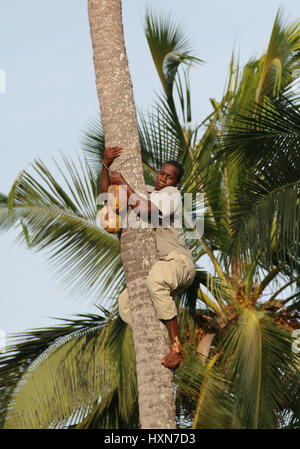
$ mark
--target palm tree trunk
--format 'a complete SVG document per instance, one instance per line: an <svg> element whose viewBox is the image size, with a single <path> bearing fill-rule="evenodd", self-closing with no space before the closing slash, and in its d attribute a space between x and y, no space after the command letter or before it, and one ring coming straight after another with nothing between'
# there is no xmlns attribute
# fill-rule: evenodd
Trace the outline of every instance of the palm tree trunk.
<svg viewBox="0 0 300 449"><path fill-rule="evenodd" d="M173 383L173 376L170 370L162 366L160 360L168 350L167 344L168 338L167 331L157 318L147 289L144 281L150 268L156 259L156 253L154 235L151 229L128 229L123 230L121 240L121 253L126 281L129 294L134 344L136 356L140 422L142 428L176 428ZM124 41L121 5L121 0L88 0L88 9L98 97L100 104L102 125L104 129L105 141L106 146L122 145L124 149L122 156L113 162L111 168L120 171L132 188L142 193L146 193L143 175L137 120L132 87Z"/></svg>

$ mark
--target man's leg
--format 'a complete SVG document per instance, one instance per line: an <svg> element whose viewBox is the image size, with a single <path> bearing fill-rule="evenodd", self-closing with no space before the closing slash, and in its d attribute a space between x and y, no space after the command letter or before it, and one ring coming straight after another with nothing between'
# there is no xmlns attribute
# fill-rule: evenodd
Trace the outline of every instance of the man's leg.
<svg viewBox="0 0 300 449"><path fill-rule="evenodd" d="M184 357L183 352L183 348L180 337L180 333L179 333L177 317L172 318L174 319L166 320L161 320L167 327L171 342L171 349L169 353L160 361L165 366L171 368L175 368L180 365Z"/></svg>
<svg viewBox="0 0 300 449"><path fill-rule="evenodd" d="M127 288L120 294L120 295L118 299L119 313L121 319L131 327L132 327L132 323L129 305L129 298Z"/></svg>
<svg viewBox="0 0 300 449"><path fill-rule="evenodd" d="M177 311L176 306L171 294L175 289L187 287L193 280L195 273L195 269L192 263L186 262L185 257L172 251L164 260L156 262L152 267L147 278L147 286L159 319L165 324L168 330L171 342L170 352L161 360L162 364L170 368L175 368L180 365L183 359L183 349L178 328L177 315Z"/></svg>
<svg viewBox="0 0 300 449"><path fill-rule="evenodd" d="M171 368L173 368L179 365L183 359L183 349L181 352L180 348L182 348L178 327L176 315L173 319L167 320L161 320L167 327L170 338L173 345L175 344L174 349L169 352L161 361L164 366ZM120 295L118 300L120 318L132 328L130 309L129 308L129 299L127 289L125 289Z"/></svg>

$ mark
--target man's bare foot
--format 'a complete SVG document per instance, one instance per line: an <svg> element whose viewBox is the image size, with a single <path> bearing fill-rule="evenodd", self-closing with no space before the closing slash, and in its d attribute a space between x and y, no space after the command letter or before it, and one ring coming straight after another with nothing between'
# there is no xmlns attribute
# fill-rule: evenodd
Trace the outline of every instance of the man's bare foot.
<svg viewBox="0 0 300 449"><path fill-rule="evenodd" d="M177 368L181 363L183 359L183 354L181 353L179 353L173 350L171 350L161 361L162 364L166 367L173 369Z"/></svg>
<svg viewBox="0 0 300 449"><path fill-rule="evenodd" d="M175 317L169 320L165 320L164 322L167 327L169 334L170 340L172 343L170 346L171 351L160 361L166 367L173 369L177 368L181 363L184 357L183 352L184 349L180 341L179 330L178 331L177 318Z"/></svg>

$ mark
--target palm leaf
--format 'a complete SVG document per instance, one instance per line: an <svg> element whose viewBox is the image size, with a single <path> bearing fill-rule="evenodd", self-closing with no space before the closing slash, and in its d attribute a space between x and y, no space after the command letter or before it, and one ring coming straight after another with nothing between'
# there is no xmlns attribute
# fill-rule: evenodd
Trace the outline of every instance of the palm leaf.
<svg viewBox="0 0 300 449"><path fill-rule="evenodd" d="M199 394L201 398L201 406L197 413L197 419L196 428L209 429L222 429L231 428L231 420L232 400L226 392L229 383L214 365L210 370L193 352L192 347L185 346L186 351L186 356L184 364L175 373L175 380L178 385L177 394L177 408L185 414L186 403L188 398L188 404L192 401L186 412L190 412L186 417L192 420L196 411L197 402L199 405Z"/></svg>
<svg viewBox="0 0 300 449"><path fill-rule="evenodd" d="M102 161L104 153L105 145L105 141L103 128L99 119L99 117L94 117L96 118L90 120L88 124L87 130L84 131L81 141L81 146L89 166L98 187L99 183L99 176L101 172L102 168Z"/></svg>
<svg viewBox="0 0 300 449"><path fill-rule="evenodd" d="M175 77L180 63L201 62L198 58L192 56L192 48L190 39L185 31L173 20L169 17L155 14L147 9L145 21L145 34L158 75L168 98L172 97L172 93Z"/></svg>
<svg viewBox="0 0 300 449"><path fill-rule="evenodd" d="M288 26L284 22L282 9L279 9L275 19L267 51L263 59L256 97L256 102L259 102L261 96L267 94L274 96L279 96L281 89L291 82L293 72L299 67L300 30L298 20Z"/></svg>
<svg viewBox="0 0 300 449"><path fill-rule="evenodd" d="M56 181L50 170L39 160L32 165L37 177L35 178L27 172L23 172L21 176L17 179L6 202L2 203L0 210L0 220L1 226L18 226L21 219L22 223L19 240L29 243L32 250L37 251L46 250L50 267L59 278L64 280L64 288L68 290L72 298L77 298L88 291L92 296L104 298L109 293L108 301L114 300L116 292L124 284L122 266L119 250L118 238L107 233L100 227L97 221L96 192L95 182L88 167L82 163L78 164L81 171L71 162L63 158L63 168L58 167L58 171L62 176L65 187Z"/></svg>
<svg viewBox="0 0 300 449"><path fill-rule="evenodd" d="M10 398L10 402L6 412L5 428L59 428L77 425L91 421L97 416L98 425L111 425L107 409L111 408L112 416L116 415L120 421L129 422L134 414L137 396L134 355L132 341L129 331L120 319L110 321L95 315L81 315L81 320L71 321L61 328L53 328L50 339L49 330L40 330L28 335L26 340L22 342L22 353L25 345L30 356L21 368L15 356L11 356L9 369L10 373L15 369L18 382ZM116 328L118 335L117 350L113 345ZM12 353L21 348L13 346L9 349ZM117 393L118 400L117 405L113 399ZM4 365L4 377L8 366Z"/></svg>
<svg viewBox="0 0 300 449"><path fill-rule="evenodd" d="M257 254L259 247L263 249L262 253L268 266L274 264L274 257L290 262L294 258L294 268L297 264L299 220L299 183L300 161L298 152L300 128L300 117L297 105L281 96L264 107L257 105L257 114L255 118L240 116L236 118L236 123L241 123L240 127L236 126L229 129L224 139L224 151L239 165L253 167L244 180L236 190L236 197L232 207L232 217L233 245L239 246L242 251L250 251Z"/></svg>
<svg viewBox="0 0 300 449"><path fill-rule="evenodd" d="M279 329L274 321L265 313L256 311L252 309L243 309L238 318L230 328L227 333L220 348L223 353L223 363L228 365L228 374L231 381L231 393L235 398L235 407L233 428L276 428L276 416L279 410L286 407L290 398L284 379L296 370L296 358L291 349L291 335L284 329ZM264 381L271 378L273 382Z"/></svg>

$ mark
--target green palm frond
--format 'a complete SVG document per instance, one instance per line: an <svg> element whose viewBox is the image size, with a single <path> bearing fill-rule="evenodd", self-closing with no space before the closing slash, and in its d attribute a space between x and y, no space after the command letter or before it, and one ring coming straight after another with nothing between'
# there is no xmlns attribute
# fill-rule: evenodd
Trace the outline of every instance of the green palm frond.
<svg viewBox="0 0 300 449"><path fill-rule="evenodd" d="M1 356L0 360L1 396L1 427L2 427L9 404L13 394L25 373L29 374L30 368L34 369L34 363L38 360L43 360L43 354L47 354L53 344L58 341L64 342L68 341L68 335L75 335L83 329L87 332L96 325L102 327L104 320L101 316L93 316L91 315L76 321L66 320L66 325L34 330L13 336L14 343L7 347L5 354Z"/></svg>
<svg viewBox="0 0 300 449"><path fill-rule="evenodd" d="M81 141L81 146L87 161L96 183L98 188L99 182L99 178L102 168L102 161L104 153L105 147L105 141L103 128L101 124L99 117L94 117L88 124L87 130L84 131Z"/></svg>
<svg viewBox="0 0 300 449"><path fill-rule="evenodd" d="M147 11L146 15L145 34L152 56L153 60L164 90L164 95L160 96L155 105L155 117L161 119L163 125L172 136L172 142L177 144L179 155L178 159L188 165L191 152L190 143L197 133L197 129L193 130L187 127L192 120L191 97L189 78L189 68L194 63L203 62L194 56L190 40L186 32L169 16L161 16ZM179 68L184 67L181 75ZM176 92L173 91L176 86ZM181 117L179 111L180 107Z"/></svg>
<svg viewBox="0 0 300 449"><path fill-rule="evenodd" d="M248 428L257 428L258 422L258 417L262 369L262 340L260 324L261 317L253 310L245 309L239 317L238 321L228 334L225 340L225 352L231 361L231 367L230 378L233 379L233 383L237 400L235 404L235 415L234 429L241 426Z"/></svg>
<svg viewBox="0 0 300 449"><path fill-rule="evenodd" d="M135 356L131 329L118 317L110 328L105 348L109 353L114 365L116 387L108 401L97 404L84 420L75 427L78 428L135 428L139 427L138 405L137 402L138 398L137 389L135 365Z"/></svg>
<svg viewBox="0 0 300 449"><path fill-rule="evenodd" d="M227 429L231 428L231 411L233 406L231 396L225 392L228 388L228 382L219 370L215 364L211 368L208 364L204 364L194 353L192 347L185 346L186 352L186 356L184 364L175 373L175 381L178 386L176 397L177 409L191 421L195 419L195 414L197 411L197 418L195 424L195 428L208 429ZM190 422L188 427L192 427Z"/></svg>
<svg viewBox="0 0 300 449"><path fill-rule="evenodd" d="M229 127L223 141L223 151L227 153L227 157L238 165L252 167L236 189L232 210L231 223L233 234L232 245L237 244L241 250L249 250L257 254L258 248L263 248L261 254L269 266L273 264L276 257L287 261L294 253L294 262L298 263L297 259L299 240L299 205L300 161L298 149L300 138L300 118L298 106L284 97L280 97L264 106L257 105L257 113L256 117L237 116L235 127Z"/></svg>
<svg viewBox="0 0 300 449"><path fill-rule="evenodd" d="M193 50L190 39L186 32L173 20L170 17L156 14L147 10L145 20L145 34L157 72L167 97L172 97L173 86L178 67L181 63L202 62L201 60L192 55Z"/></svg>
<svg viewBox="0 0 300 449"><path fill-rule="evenodd" d="M130 417L130 421L124 420L122 416L119 412L119 397L118 392L114 391L111 396L104 408L100 405L95 406L95 407L81 423L72 426L72 428L79 429L134 429L139 428L139 419L137 398L136 397L135 409Z"/></svg>
<svg viewBox="0 0 300 449"><path fill-rule="evenodd" d="M237 126L242 129L242 123L237 118L243 110L243 115L250 118L256 115L258 108L257 103L268 107L270 99L276 98L284 93L288 97L293 97L293 88L299 64L300 29L298 21L286 25L281 8L277 13L268 46L266 52L258 59L252 58L241 70L237 64L236 70L230 65L229 83L220 104L221 115L218 120L221 140L219 142L222 147L222 137L229 127ZM235 201L236 190L247 175L250 165L238 163L232 159L228 162L226 152L223 156L224 166L224 177L226 185L226 191L228 211L228 220L231 221L231 204Z"/></svg>
<svg viewBox="0 0 300 449"><path fill-rule="evenodd" d="M222 154L226 153L230 155L230 161L257 167L257 165L261 167L275 162L284 163L285 158L293 164L299 164L298 155L296 149L299 142L300 126L299 103L296 96L293 100L281 95L278 99L270 100L266 102L264 106L256 104L257 114L255 117L250 117L245 114L232 114L233 119L232 123L226 127L226 131L222 140L223 149Z"/></svg>
<svg viewBox="0 0 300 449"><path fill-rule="evenodd" d="M70 320L63 326L27 334L21 344L10 348L9 365L7 358L3 357L1 373L6 380L8 375L15 380L11 382L10 401L2 401L3 408L6 409L5 428L61 428L84 424L85 426L97 416L98 424L108 428L116 422L108 420L108 408L120 420L128 424L135 413L137 394L134 353L130 331L119 318L110 320L96 315L81 315L79 320ZM114 346L116 327L118 335L117 342ZM28 355L24 363L24 348ZM114 399L117 394L118 400L116 404Z"/></svg>
<svg viewBox="0 0 300 449"><path fill-rule="evenodd" d="M276 424L279 428L280 424L278 420L278 416L288 410L290 411L289 420L293 420L293 418L297 416L293 407L296 398L299 397L299 363L297 360L297 355L291 351L292 338L288 329L274 325L274 322L270 316L265 316L262 328L262 346L263 350L262 357L263 362L262 367L262 376L264 379L269 378L274 378L276 382L263 382L263 387L261 391L259 421L259 428L274 428ZM266 412L271 409L274 409L273 416Z"/></svg>
<svg viewBox="0 0 300 449"><path fill-rule="evenodd" d="M155 109L147 115L140 113L140 134L142 143L142 158L144 166L147 169L156 173L159 171L164 162L168 160L176 160L180 159L180 149L181 147L180 136L177 128L172 129L167 122L161 111Z"/></svg>
<svg viewBox="0 0 300 449"><path fill-rule="evenodd" d="M300 62L299 58L300 40L300 26L298 20L288 26L284 22L282 9L279 9L275 19L267 51L261 62L261 71L255 100L258 102L263 95L268 94L275 97L279 95L282 88L289 84L292 79L293 73L299 66Z"/></svg>
<svg viewBox="0 0 300 449"><path fill-rule="evenodd" d="M231 381L231 393L235 399L233 428L276 428L276 418L278 411L286 408L291 399L286 384L286 379L296 372L296 358L291 349L291 335L285 328L280 329L268 314L250 309L244 308L238 318L229 329L221 345L222 361L223 366L227 365L228 375ZM266 379L274 379L267 383Z"/></svg>
<svg viewBox="0 0 300 449"><path fill-rule="evenodd" d="M259 59L251 58L241 71L238 67L234 70L234 80L233 87L229 85L222 100L232 112L238 113L242 109L244 109L255 102L263 103L263 101L266 97L275 98L287 90L291 86L295 79L300 62L300 29L298 21L286 25L283 15L283 10L279 9L275 19L272 31L266 52ZM229 79L233 78L229 76Z"/></svg>
<svg viewBox="0 0 300 449"><path fill-rule="evenodd" d="M262 248L261 252L260 261L264 263L266 268L271 268L274 263L278 264L280 261L290 265L291 269L290 275L294 275L293 270L299 270L299 222L300 218L299 211L299 186L300 180L283 185L281 188L274 189L272 183L264 183L256 184L256 187L252 186L252 190L248 189L247 194L243 203L243 208L233 210L234 220L235 234L233 238L233 244L237 244L239 249L243 254L247 253L253 257L254 253L258 251L258 248ZM241 217L239 222L238 215Z"/></svg>
<svg viewBox="0 0 300 449"><path fill-rule="evenodd" d="M74 163L64 158L62 164L57 166L58 172L62 177L62 183L58 183L48 168L40 161L36 161L33 167L36 177L25 171L19 176L11 190L7 200L0 208L0 226L19 226L20 230L19 239L29 245L32 250L37 251L46 250L48 256L49 266L59 278L64 280L64 287L69 291L73 298L78 297L88 290L91 295L105 299L105 295L115 298L116 293L124 283L122 265L117 237L107 233L100 227L97 216L96 195L96 185L91 172L88 167L81 162L78 169Z"/></svg>

